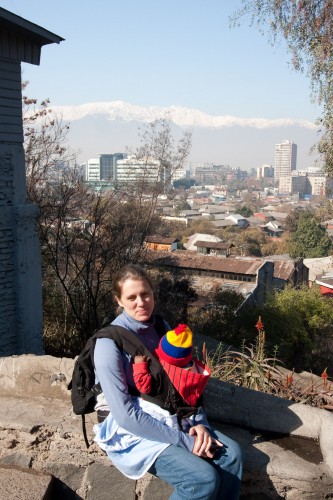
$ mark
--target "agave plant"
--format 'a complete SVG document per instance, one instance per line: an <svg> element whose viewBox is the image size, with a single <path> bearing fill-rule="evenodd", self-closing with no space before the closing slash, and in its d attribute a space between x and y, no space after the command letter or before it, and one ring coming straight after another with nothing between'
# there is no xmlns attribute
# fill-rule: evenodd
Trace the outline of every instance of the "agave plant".
<svg viewBox="0 0 333 500"><path fill-rule="evenodd" d="M211 369L213 377L245 387L266 392L274 392L274 378L279 376L279 372L276 367L278 361L275 355L272 357L267 357L265 353L265 335L264 326L259 317L256 327L258 331L258 335L255 344L248 347L243 344L241 351L227 350L223 350L223 344L220 344L213 354L208 353L204 345L203 354L205 363L209 365Z"/></svg>
<svg viewBox="0 0 333 500"><path fill-rule="evenodd" d="M327 369L324 370L320 377L313 376L310 381L305 382L298 374L283 367L283 363L276 358L276 351L272 357L267 357L265 351L266 334L260 316L256 326L258 333L255 344L248 347L243 343L241 351L226 350L224 344L220 343L213 353L208 352L205 343L202 350L203 361L210 367L213 377L240 386L272 394L299 402L333 411L333 387L328 380Z"/></svg>

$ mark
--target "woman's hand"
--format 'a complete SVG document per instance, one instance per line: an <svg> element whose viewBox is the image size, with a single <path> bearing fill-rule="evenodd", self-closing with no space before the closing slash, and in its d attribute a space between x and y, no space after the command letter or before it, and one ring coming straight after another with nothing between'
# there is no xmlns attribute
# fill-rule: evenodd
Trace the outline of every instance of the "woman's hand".
<svg viewBox="0 0 333 500"><path fill-rule="evenodd" d="M213 458L217 448L223 447L223 444L211 436L207 428L200 424L190 428L189 435L195 436L195 443L192 451L195 455L206 458Z"/></svg>

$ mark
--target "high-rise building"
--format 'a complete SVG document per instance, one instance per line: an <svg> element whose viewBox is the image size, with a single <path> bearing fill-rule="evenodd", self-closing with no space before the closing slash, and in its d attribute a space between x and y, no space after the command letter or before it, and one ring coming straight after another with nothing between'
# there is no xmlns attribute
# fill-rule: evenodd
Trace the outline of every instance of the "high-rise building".
<svg viewBox="0 0 333 500"><path fill-rule="evenodd" d="M106 154L99 154L99 158L93 159L88 160L87 164L87 168L86 177L87 181L109 181L114 182L117 177L117 161L124 159L128 156L124 153L108 153Z"/></svg>
<svg viewBox="0 0 333 500"><path fill-rule="evenodd" d="M276 144L275 149L275 178L278 179L285 176L290 176L292 171L296 169L297 153L297 145L292 142L288 140L284 140L282 143Z"/></svg>
<svg viewBox="0 0 333 500"><path fill-rule="evenodd" d="M125 159L127 155L123 153L114 153L112 154L100 154L100 180L115 180L117 172L117 161Z"/></svg>

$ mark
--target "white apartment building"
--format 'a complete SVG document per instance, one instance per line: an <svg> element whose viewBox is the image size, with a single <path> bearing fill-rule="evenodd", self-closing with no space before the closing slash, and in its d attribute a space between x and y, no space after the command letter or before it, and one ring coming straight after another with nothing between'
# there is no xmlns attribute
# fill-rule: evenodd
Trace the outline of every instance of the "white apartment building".
<svg viewBox="0 0 333 500"><path fill-rule="evenodd" d="M322 173L309 172L307 178L308 176L308 181L311 186L311 194L314 196L331 196L333 191L333 179L328 178L326 174Z"/></svg>
<svg viewBox="0 0 333 500"><path fill-rule="evenodd" d="M266 178L270 178L274 177L274 168L269 164L263 164L262 166L258 167L257 168L257 178L259 179Z"/></svg>
<svg viewBox="0 0 333 500"><path fill-rule="evenodd" d="M189 177L189 170L184 168L172 169L172 167L162 166L159 161L152 159L138 160L134 155L128 156L123 153L104 153L99 155L99 158L89 159L86 165L86 180L93 183L100 182L105 182L112 186L116 183L119 185L126 183L133 183L143 179L148 182L162 182L169 186L173 180Z"/></svg>
<svg viewBox="0 0 333 500"><path fill-rule="evenodd" d="M186 179L190 178L190 171L182 168L178 168L180 169L176 169L172 172L171 177L172 181L182 179Z"/></svg>
<svg viewBox="0 0 333 500"><path fill-rule="evenodd" d="M155 183L156 182L164 181L164 168L162 168L159 161L152 159L137 159L134 154L125 159L117 161L117 184L120 186L124 184L137 182L144 179L147 182Z"/></svg>
<svg viewBox="0 0 333 500"><path fill-rule="evenodd" d="M296 174L290 175L281 176L279 179L279 186L278 190L279 194L286 194L291 195L297 193L301 195L308 194L309 188L307 180L307 176L301 175L297 172Z"/></svg>
<svg viewBox="0 0 333 500"><path fill-rule="evenodd" d="M290 176L292 172L296 169L297 155L297 145L289 140L285 140L280 143L275 145L275 178L279 179L284 176Z"/></svg>
<svg viewBox="0 0 333 500"><path fill-rule="evenodd" d="M87 161L86 180L88 181L99 181L100 179L100 163L99 158L97 159L91 159Z"/></svg>
<svg viewBox="0 0 333 500"><path fill-rule="evenodd" d="M279 182L279 194L295 194L317 196L331 196L333 192L333 179L327 177L327 175L317 169L309 169L309 171L298 171L289 176L280 177Z"/></svg>

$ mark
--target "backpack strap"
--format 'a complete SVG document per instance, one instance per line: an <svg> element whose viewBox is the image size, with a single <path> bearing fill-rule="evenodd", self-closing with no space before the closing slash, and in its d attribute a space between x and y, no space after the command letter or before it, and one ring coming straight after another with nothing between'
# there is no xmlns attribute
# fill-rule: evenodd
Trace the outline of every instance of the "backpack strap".
<svg viewBox="0 0 333 500"><path fill-rule="evenodd" d="M164 370L155 355L147 349L147 348L138 337L130 331L118 325L110 325L103 328L93 335L94 340L101 338L109 338L114 341L119 350L128 354L133 358L137 355L142 355L150 358L150 363L149 367L152 377L152 383L151 396L156 396L157 394L163 398L165 390L168 385L168 379ZM140 394L138 390L131 395L136 395ZM94 365L93 354L92 354L92 360ZM162 331L162 327L160 327L160 331Z"/></svg>
<svg viewBox="0 0 333 500"><path fill-rule="evenodd" d="M84 439L87 449L88 449L90 445L89 442L87 434L86 427L85 414L83 414L81 415L82 431Z"/></svg>

